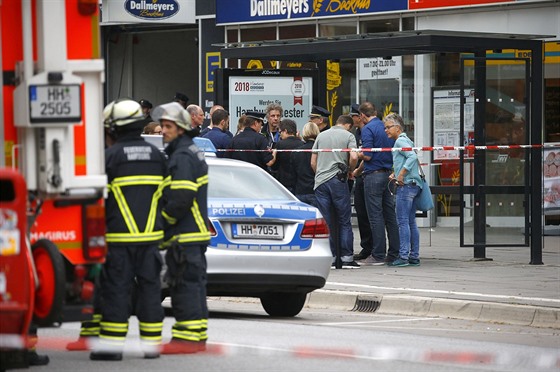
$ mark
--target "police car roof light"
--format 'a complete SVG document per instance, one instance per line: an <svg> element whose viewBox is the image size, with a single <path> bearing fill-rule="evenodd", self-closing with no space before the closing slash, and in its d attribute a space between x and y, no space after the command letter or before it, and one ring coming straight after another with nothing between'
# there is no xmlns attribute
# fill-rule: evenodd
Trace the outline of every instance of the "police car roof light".
<svg viewBox="0 0 560 372"><path fill-rule="evenodd" d="M201 137L194 137L193 140L196 146L198 147L205 152L216 153L217 153L217 151L214 145L210 139Z"/></svg>

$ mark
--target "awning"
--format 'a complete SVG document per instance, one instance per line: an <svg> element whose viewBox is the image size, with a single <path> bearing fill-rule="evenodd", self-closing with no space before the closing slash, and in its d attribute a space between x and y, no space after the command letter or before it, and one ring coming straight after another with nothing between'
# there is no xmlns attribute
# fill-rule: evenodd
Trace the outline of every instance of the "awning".
<svg viewBox="0 0 560 372"><path fill-rule="evenodd" d="M408 31L310 38L264 41L250 41L246 42L213 44L221 48L222 58L301 61L314 62L325 60L382 57L450 52L473 53L499 49L534 49L535 43L547 38L555 38L550 35L536 35L469 32L438 30L415 30Z"/></svg>

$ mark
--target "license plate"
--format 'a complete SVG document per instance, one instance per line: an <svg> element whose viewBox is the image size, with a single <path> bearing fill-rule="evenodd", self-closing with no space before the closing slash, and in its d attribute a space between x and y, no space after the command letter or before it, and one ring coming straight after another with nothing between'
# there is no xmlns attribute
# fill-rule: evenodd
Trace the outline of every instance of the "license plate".
<svg viewBox="0 0 560 372"><path fill-rule="evenodd" d="M261 238L276 239L284 239L284 234L283 225L271 224L233 224L232 226L233 238L242 238L257 239Z"/></svg>

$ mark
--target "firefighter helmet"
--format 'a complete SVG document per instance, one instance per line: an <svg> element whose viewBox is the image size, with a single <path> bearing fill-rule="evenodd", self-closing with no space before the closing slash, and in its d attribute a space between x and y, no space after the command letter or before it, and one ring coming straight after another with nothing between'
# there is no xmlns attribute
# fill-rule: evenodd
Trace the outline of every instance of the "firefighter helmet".
<svg viewBox="0 0 560 372"><path fill-rule="evenodd" d="M103 111L104 123L105 127L118 127L123 126L144 120L145 118L140 104L134 100L128 99L122 99L120 100L113 101L106 106Z"/></svg>
<svg viewBox="0 0 560 372"><path fill-rule="evenodd" d="M158 106L151 111L151 116L154 121L161 122L163 119L172 121L178 126L188 131L192 130L192 121L191 116L185 108L176 102L169 103Z"/></svg>

